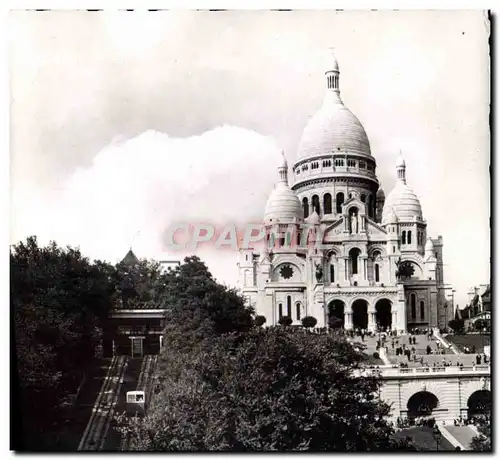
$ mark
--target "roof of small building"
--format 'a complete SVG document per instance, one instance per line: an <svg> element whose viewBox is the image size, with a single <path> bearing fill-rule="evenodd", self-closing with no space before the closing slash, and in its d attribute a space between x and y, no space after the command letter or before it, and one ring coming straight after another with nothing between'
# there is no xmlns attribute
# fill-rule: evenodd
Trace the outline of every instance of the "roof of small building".
<svg viewBox="0 0 500 460"><path fill-rule="evenodd" d="M139 263L139 260L132 250L133 249L129 249L129 250L125 256L120 263L131 266L136 265Z"/></svg>

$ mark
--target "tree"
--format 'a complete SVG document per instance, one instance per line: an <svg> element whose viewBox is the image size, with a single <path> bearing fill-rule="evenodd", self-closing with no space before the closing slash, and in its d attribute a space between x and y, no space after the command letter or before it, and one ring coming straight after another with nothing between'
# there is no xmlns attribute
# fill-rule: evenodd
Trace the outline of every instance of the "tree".
<svg viewBox="0 0 500 460"><path fill-rule="evenodd" d="M485 329L488 330L490 329L490 321L489 321L486 319L477 319L474 323L474 327L476 331L483 332Z"/></svg>
<svg viewBox="0 0 500 460"><path fill-rule="evenodd" d="M293 321L289 316L283 316L279 319L278 323L283 326L288 326L292 325Z"/></svg>
<svg viewBox="0 0 500 460"><path fill-rule="evenodd" d="M411 261L406 260L402 262L400 258L396 263L397 268L396 273L396 277L400 280L405 280L409 279L413 276L415 269Z"/></svg>
<svg viewBox="0 0 500 460"><path fill-rule="evenodd" d="M305 328L313 328L316 326L317 322L316 318L315 318L311 316L307 316L302 319L302 326Z"/></svg>
<svg viewBox="0 0 500 460"><path fill-rule="evenodd" d="M99 261L92 263L76 249L69 247L62 249L54 241L45 247L39 247L35 237L29 237L26 242L21 242L11 247L10 260L10 300L15 342L15 355L17 375L19 383L20 410L23 421L22 443L19 448L42 450L46 448L53 449L52 425L56 424L65 400L69 393L74 392L82 377L82 372L91 365L95 355L96 346L100 342L102 326L115 298L115 290L111 280L115 269L108 264Z"/></svg>
<svg viewBox="0 0 500 460"><path fill-rule="evenodd" d="M266 322L266 317L261 315L257 315L254 320L254 324L259 327L264 325Z"/></svg>
<svg viewBox="0 0 500 460"><path fill-rule="evenodd" d="M478 427L480 434L472 439L470 446L471 450L475 451L486 452L492 452L491 439L491 426L489 423L486 425Z"/></svg>
<svg viewBox="0 0 500 460"><path fill-rule="evenodd" d="M271 327L265 329L255 328L245 333L224 334L213 341L211 348L192 353L190 361L176 359L171 361L172 366L164 369L162 389L153 399L147 417L130 421L121 418L122 430L131 434L131 449L144 451L343 451L379 451L408 448L408 443L391 440L393 430L386 420L391 408L377 397L381 382L378 376L353 375L353 369L358 368L361 357L346 340L327 335L303 334L290 328Z"/></svg>
<svg viewBox="0 0 500 460"><path fill-rule="evenodd" d="M464 320L462 319L455 319L450 321L449 321L448 325L453 331L456 334L462 333L464 330Z"/></svg>
<svg viewBox="0 0 500 460"><path fill-rule="evenodd" d="M184 263L167 273L165 291L162 301L167 308L166 318L165 341L168 349L174 347L187 351L198 346L210 345L212 338L224 333L235 332L242 332L250 329L253 325L253 308L245 305L244 298L238 294L236 290L217 283L213 278L206 265L196 256L185 258Z"/></svg>

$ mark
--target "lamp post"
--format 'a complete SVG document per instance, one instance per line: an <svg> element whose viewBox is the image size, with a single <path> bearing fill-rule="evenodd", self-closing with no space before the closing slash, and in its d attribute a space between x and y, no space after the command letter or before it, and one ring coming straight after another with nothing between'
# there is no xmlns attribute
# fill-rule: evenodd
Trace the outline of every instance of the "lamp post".
<svg viewBox="0 0 500 460"><path fill-rule="evenodd" d="M434 428L433 432L433 436L436 442L436 451L439 451L439 444L442 436L437 425L435 425Z"/></svg>

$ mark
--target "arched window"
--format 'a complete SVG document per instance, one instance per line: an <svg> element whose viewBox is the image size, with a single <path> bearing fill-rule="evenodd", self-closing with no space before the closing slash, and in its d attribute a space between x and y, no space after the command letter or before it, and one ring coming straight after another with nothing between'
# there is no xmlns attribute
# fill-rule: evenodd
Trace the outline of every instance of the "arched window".
<svg viewBox="0 0 500 460"><path fill-rule="evenodd" d="M279 318L280 320L283 316L283 308L282 303L279 303L278 306L278 310Z"/></svg>
<svg viewBox="0 0 500 460"><path fill-rule="evenodd" d="M411 303L411 316L412 320L416 320L416 297L414 293L412 293L410 297Z"/></svg>
<svg viewBox="0 0 500 460"><path fill-rule="evenodd" d="M420 304L420 318L423 322L425 319L425 306L424 301L421 301Z"/></svg>
<svg viewBox="0 0 500 460"><path fill-rule="evenodd" d="M318 195L313 195L312 198L312 209L316 211L319 216L320 213L320 206L319 199Z"/></svg>
<svg viewBox="0 0 500 460"><path fill-rule="evenodd" d="M379 282L379 264L375 264L375 281L378 282Z"/></svg>
<svg viewBox="0 0 500 460"><path fill-rule="evenodd" d="M330 281L332 284L335 280L335 268L333 264L331 264L330 267Z"/></svg>
<svg viewBox="0 0 500 460"><path fill-rule="evenodd" d="M402 231L402 241L401 239L402 244L406 244L406 231Z"/></svg>
<svg viewBox="0 0 500 460"><path fill-rule="evenodd" d="M285 237L280 237L279 240L279 245L280 247L284 247L285 245Z"/></svg>
<svg viewBox="0 0 500 460"><path fill-rule="evenodd" d="M336 210L337 214L340 214L342 211L342 206L344 202L344 195L342 192L338 192L336 196Z"/></svg>
<svg viewBox="0 0 500 460"><path fill-rule="evenodd" d="M305 196L302 201L303 210L304 218L307 218L309 215L309 207L308 200Z"/></svg>
<svg viewBox="0 0 500 460"><path fill-rule="evenodd" d="M291 296L287 296L287 317L288 315L291 319L292 317L292 303Z"/></svg>
<svg viewBox="0 0 500 460"><path fill-rule="evenodd" d="M297 240L297 246L300 246L301 243L300 238L301 240L301 236L300 232L297 232L297 237L296 242Z"/></svg>
<svg viewBox="0 0 500 460"><path fill-rule="evenodd" d="M360 251L359 249L355 248L354 248L349 251L349 255L351 266L351 274L358 274L358 258Z"/></svg>
<svg viewBox="0 0 500 460"><path fill-rule="evenodd" d="M301 318L301 305L300 303L296 303L296 317L299 322Z"/></svg>
<svg viewBox="0 0 500 460"><path fill-rule="evenodd" d="M366 201L366 196L367 195L363 194L361 196L361 200L364 204Z"/></svg>
<svg viewBox="0 0 500 460"><path fill-rule="evenodd" d="M409 231L408 230L407 239L408 244L411 244L412 240L412 233L413 232Z"/></svg>
<svg viewBox="0 0 500 460"><path fill-rule="evenodd" d="M373 197L370 193L369 197L368 212L369 217L372 218L373 216L374 209L373 204Z"/></svg>
<svg viewBox="0 0 500 460"><path fill-rule="evenodd" d="M331 214L332 212L332 198L330 193L326 193L324 196L324 214Z"/></svg>

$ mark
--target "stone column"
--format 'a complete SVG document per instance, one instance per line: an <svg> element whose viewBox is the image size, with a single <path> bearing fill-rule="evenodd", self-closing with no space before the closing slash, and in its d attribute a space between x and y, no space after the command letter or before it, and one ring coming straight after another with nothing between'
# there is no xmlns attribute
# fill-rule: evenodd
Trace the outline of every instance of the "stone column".
<svg viewBox="0 0 500 460"><path fill-rule="evenodd" d="M366 280L367 278L367 258L365 257L362 258L363 270L363 279Z"/></svg>
<svg viewBox="0 0 500 460"><path fill-rule="evenodd" d="M344 328L347 330L351 330L353 326L352 323L352 312L351 308L345 307L344 314Z"/></svg>
<svg viewBox="0 0 500 460"><path fill-rule="evenodd" d="M391 330L397 330L397 313L394 306L391 306L391 313L392 317Z"/></svg>
<svg viewBox="0 0 500 460"><path fill-rule="evenodd" d="M373 309L369 308L368 311L368 330L373 331L375 331L375 324L376 326L375 319L375 312Z"/></svg>

